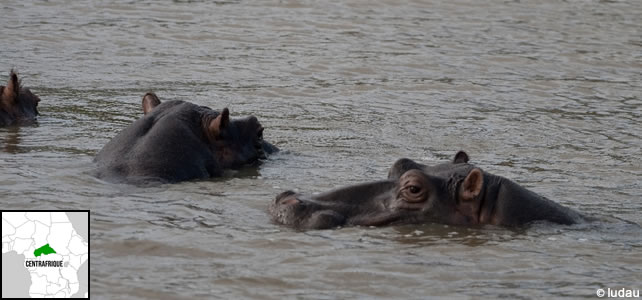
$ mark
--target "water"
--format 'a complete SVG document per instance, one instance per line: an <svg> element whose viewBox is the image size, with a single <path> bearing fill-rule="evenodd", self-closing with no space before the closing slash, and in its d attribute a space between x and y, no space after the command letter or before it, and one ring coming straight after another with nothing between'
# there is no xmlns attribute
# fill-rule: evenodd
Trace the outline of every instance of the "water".
<svg viewBox="0 0 642 300"><path fill-rule="evenodd" d="M3 209L91 209L91 294L97 299L311 298L316 299L378 298L383 299L450 297L473 298L594 298L597 289L642 288L642 231L638 225L642 222L642 145L640 129L642 110L642 6L639 1L440 1L435 3L386 1L203 1L9 1L0 3L0 69L3 85L11 67L17 67L24 84L42 98L38 125L0 129L0 203ZM490 172L507 177L559 202L603 221L571 227L540 224L517 230L496 227L466 228L429 224L424 225L297 232L270 223L266 210L268 202L285 189L317 193L337 186L384 178L391 163L403 156L433 164L450 158L460 149L467 150L473 162ZM218 109L229 106L232 116L256 115L265 127L265 138L284 149L256 170L244 170L226 178L152 187L108 184L90 176L92 158L117 132L142 115L140 99L150 89L164 100L181 99Z"/></svg>

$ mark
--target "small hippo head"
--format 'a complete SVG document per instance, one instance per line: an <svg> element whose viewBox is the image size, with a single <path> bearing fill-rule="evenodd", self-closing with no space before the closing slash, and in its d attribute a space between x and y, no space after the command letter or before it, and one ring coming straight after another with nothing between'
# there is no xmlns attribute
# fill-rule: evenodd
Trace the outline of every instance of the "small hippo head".
<svg viewBox="0 0 642 300"><path fill-rule="evenodd" d="M220 112L215 111L203 106L199 107L201 122L200 129L220 167L224 169L231 168L233 169L242 167L243 165L254 164L262 159L266 159L266 153L271 153L276 147L272 146L263 140L263 133L264 129L256 117L252 116L236 119L231 119L229 109L225 108ZM150 92L143 97L142 103L143 111L146 115L152 112L161 102L155 94Z"/></svg>
<svg viewBox="0 0 642 300"><path fill-rule="evenodd" d="M0 86L0 125L26 124L33 123L38 115L37 106L40 100L38 96L34 95L28 88L21 87L17 74L12 70L10 73L8 82L6 86Z"/></svg>
<svg viewBox="0 0 642 300"><path fill-rule="evenodd" d="M299 229L319 229L353 225L376 226L391 224L401 224L431 222L453 224L465 224L469 214L474 214L473 200L479 195L483 184L482 171L476 168L471 168L462 176L441 176L441 174L431 175L420 167L424 166L407 159L401 159L395 163L391 169L391 174L399 174L386 180L344 187L322 194L307 196L288 191L278 195L268 208L274 222ZM458 165L468 158L460 154L448 165Z"/></svg>
<svg viewBox="0 0 642 300"><path fill-rule="evenodd" d="M224 108L221 113L216 116L211 115L204 119L203 123L205 132L209 140L212 145L220 164L225 168L238 168L246 164L252 164L257 162L261 159L266 159L265 152L263 146L263 133L264 129L256 117L252 116L239 119L230 120L228 108Z"/></svg>

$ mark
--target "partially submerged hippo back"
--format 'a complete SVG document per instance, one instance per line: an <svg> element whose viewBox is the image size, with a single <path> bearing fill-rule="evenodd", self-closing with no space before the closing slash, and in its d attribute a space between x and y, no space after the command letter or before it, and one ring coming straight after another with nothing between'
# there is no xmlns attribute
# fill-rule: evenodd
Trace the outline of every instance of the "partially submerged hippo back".
<svg viewBox="0 0 642 300"><path fill-rule="evenodd" d="M491 224L509 226L522 225L533 221L542 220L563 224L572 224L584 220L580 214L535 193L505 178L487 173L468 163L468 155L460 151L452 162L431 166L420 164L408 159L399 159L390 170L388 180L343 187L320 195L299 195L289 191L278 195L268 208L274 222L299 229L316 229L355 225L377 226L395 224L426 223L436 223L460 225L472 225Z"/></svg>
<svg viewBox="0 0 642 300"><path fill-rule="evenodd" d="M255 163L265 158L265 154L273 152L276 148L263 140L263 128L256 118L252 116L240 119L230 119L228 108L218 112L206 107L182 101L167 101L162 104L155 94L149 93L143 97L143 110L146 114L123 130L107 144L103 148L96 156L95 161L98 166L98 177L113 181L125 181L132 182L149 181L176 182L193 179L200 179L221 176L224 170L238 168L244 165Z"/></svg>
<svg viewBox="0 0 642 300"><path fill-rule="evenodd" d="M17 74L11 69L8 82L6 86L0 86L0 126L20 125L29 124L35 122L38 114L37 107L40 100L38 96L34 95L28 88L21 87Z"/></svg>

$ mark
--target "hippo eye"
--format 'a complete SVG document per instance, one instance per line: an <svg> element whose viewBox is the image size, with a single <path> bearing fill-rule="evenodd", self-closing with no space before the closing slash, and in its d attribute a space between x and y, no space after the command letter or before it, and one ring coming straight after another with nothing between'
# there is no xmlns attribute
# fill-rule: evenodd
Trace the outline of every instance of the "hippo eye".
<svg viewBox="0 0 642 300"><path fill-rule="evenodd" d="M264 128L260 128L257 133L257 137L259 140L263 140L263 134Z"/></svg>
<svg viewBox="0 0 642 300"><path fill-rule="evenodd" d="M417 186L412 185L414 186L409 186L408 189L410 193L415 194L419 193L422 190Z"/></svg>

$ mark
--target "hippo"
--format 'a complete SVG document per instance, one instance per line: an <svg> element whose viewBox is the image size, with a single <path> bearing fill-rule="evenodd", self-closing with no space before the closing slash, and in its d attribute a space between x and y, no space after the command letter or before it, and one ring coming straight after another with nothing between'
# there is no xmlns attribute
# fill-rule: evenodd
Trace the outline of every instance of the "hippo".
<svg viewBox="0 0 642 300"><path fill-rule="evenodd" d="M34 123L38 114L37 108L40 98L34 94L27 88L22 87L16 72L12 69L9 75L9 79L6 86L0 86L0 127L16 125L26 125Z"/></svg>
<svg viewBox="0 0 642 300"><path fill-rule="evenodd" d="M149 92L143 96L142 107L144 115L120 132L99 151L94 160L97 166L96 176L112 182L145 183L151 182L170 183L196 179L203 179L222 176L225 169L237 169L245 165L257 164L269 154L276 152L278 148L263 140L263 128L255 116L237 119L230 119L230 111L226 108L219 112L206 107L179 100L161 102L156 94Z"/></svg>
<svg viewBox="0 0 642 300"><path fill-rule="evenodd" d="M587 220L583 215L533 192L506 178L488 173L470 163L468 154L460 150L452 161L432 166L421 164L406 158L397 160L389 170L388 179L344 187L328 192L315 195L303 195L288 191L281 193L270 203L268 210L273 222L301 230L314 229L326 229L341 226L377 226L406 224L433 223L468 226L483 225L488 224L511 227L524 225L534 221L547 221L560 224L574 224Z"/></svg>

